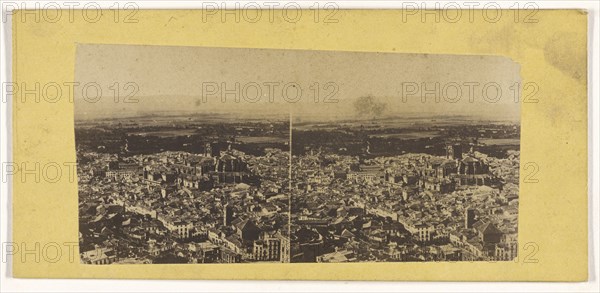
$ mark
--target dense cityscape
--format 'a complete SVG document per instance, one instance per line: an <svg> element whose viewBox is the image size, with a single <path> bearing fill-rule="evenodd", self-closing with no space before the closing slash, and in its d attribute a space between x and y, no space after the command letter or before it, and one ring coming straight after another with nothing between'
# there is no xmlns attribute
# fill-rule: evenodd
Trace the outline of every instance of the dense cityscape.
<svg viewBox="0 0 600 293"><path fill-rule="evenodd" d="M76 122L79 194L79 229L81 262L86 264L171 263L328 262L513 260L517 255L517 225L519 181L519 123L501 121L483 121L468 117L362 119L332 122L294 122L291 132L289 119L252 120L213 115L207 115L200 119L187 116L157 116L116 119L100 122L93 120Z"/></svg>
<svg viewBox="0 0 600 293"><path fill-rule="evenodd" d="M222 122L222 116L199 120L177 117L151 117L103 123L85 122L76 125L78 164L81 262L89 264L136 263L231 263L264 261L273 262L289 262L289 123L280 121L260 122L247 121Z"/></svg>
<svg viewBox="0 0 600 293"><path fill-rule="evenodd" d="M291 262L432 261L513 260L517 254L517 229L519 161L519 125L511 123L478 123L472 119L446 119L441 121L427 119L398 127L401 120L330 124L303 124L293 131L293 142L291 214Z"/></svg>

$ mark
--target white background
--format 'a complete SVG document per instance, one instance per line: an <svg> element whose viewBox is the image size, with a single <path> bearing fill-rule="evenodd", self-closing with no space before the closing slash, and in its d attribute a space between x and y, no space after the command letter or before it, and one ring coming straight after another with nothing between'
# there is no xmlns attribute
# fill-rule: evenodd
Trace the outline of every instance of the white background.
<svg viewBox="0 0 600 293"><path fill-rule="evenodd" d="M166 291L177 292L231 291L266 292L394 292L402 291L417 292L494 292L502 291L561 292L600 292L599 274L599 184L600 167L599 156L600 105L599 88L599 17L600 1L521 1L517 3L521 6L533 2L541 9L572 8L586 9L589 13L589 53L588 58L589 70L589 140L589 228L590 235L589 246L589 281L581 283L552 283L530 282L512 283L508 282L498 283L481 282L476 283L392 282L260 281L172 281L128 280L61 280L15 279L10 276L11 257L2 254L0 266L0 292L80 292L84 291L101 292L162 292ZM11 81L11 28L10 20L1 22L0 76L2 84ZM11 104L6 102L7 98L3 96L0 105L0 117L1 129L0 146L1 162L11 162L10 141ZM10 242L10 186L0 179L0 214L1 218L0 243ZM395 8L410 7L401 1L324 1L320 3L335 2L339 8ZM202 8L202 2L180 1L124 1L120 3L135 2L140 9L167 8ZM436 8L436 2L442 8L449 4L466 8L470 6L482 7L487 1L436 1L426 3L426 8ZM64 8L77 2L81 8L88 1L39 1L41 7L50 2L60 5ZM269 3L280 2L281 6L288 2L294 2L307 9L317 1L263 1ZM501 1L495 1L502 8L514 8L518 1ZM94 2L107 9L114 6L117 1L89 1ZM4 16L7 2L21 5L24 1L2 1L2 12ZM28 1L26 8L34 8L35 2ZM420 5L424 1L405 1ZM219 4L224 1L205 1ZM240 1L241 6L251 1Z"/></svg>

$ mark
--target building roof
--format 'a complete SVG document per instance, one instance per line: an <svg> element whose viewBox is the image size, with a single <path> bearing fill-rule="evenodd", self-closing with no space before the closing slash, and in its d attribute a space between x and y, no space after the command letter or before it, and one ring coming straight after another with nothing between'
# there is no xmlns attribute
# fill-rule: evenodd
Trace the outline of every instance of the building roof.
<svg viewBox="0 0 600 293"><path fill-rule="evenodd" d="M83 252L81 256L84 261L94 262L106 259L115 256L115 252L111 249L105 248L99 248L97 249L92 250L84 252Z"/></svg>
<svg viewBox="0 0 600 293"><path fill-rule="evenodd" d="M474 226L478 231L485 235L496 234L502 234L502 231L501 231L493 224L489 222L485 223L481 223L480 225Z"/></svg>
<svg viewBox="0 0 600 293"><path fill-rule="evenodd" d="M475 162L479 162L479 160L475 158L470 156L466 156L462 161L462 162L467 163Z"/></svg>
<svg viewBox="0 0 600 293"><path fill-rule="evenodd" d="M323 262L345 262L356 261L356 257L352 251L344 250L342 251L338 251L326 254L323 255L319 257Z"/></svg>

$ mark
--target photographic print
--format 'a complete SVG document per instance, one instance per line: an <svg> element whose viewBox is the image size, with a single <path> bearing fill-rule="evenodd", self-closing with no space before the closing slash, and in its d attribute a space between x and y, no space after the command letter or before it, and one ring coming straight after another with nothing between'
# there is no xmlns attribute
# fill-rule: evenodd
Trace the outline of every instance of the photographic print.
<svg viewBox="0 0 600 293"><path fill-rule="evenodd" d="M75 98L75 132L78 166L80 259L83 264L111 264L308 262L417 262L440 261L511 261L517 257L520 148L520 81L518 64L505 57L321 51L78 44L76 58L76 81L87 89Z"/></svg>
<svg viewBox="0 0 600 293"><path fill-rule="evenodd" d="M520 114L519 97L510 90L519 85L519 66L508 59L499 57L353 53L339 53L325 65L314 69L322 72L334 67L326 78L340 81L339 102L334 110L311 106L311 111L295 111L292 126L292 171L291 222L292 262L394 262L453 261L511 261L517 257L520 147Z"/></svg>
<svg viewBox="0 0 600 293"><path fill-rule="evenodd" d="M83 59L78 59L77 75L81 83L99 89L76 101L76 120L75 127L78 163L80 256L83 264L289 262L289 165L290 159L289 116L275 111L249 107L235 103L202 103L202 96L194 96L185 83L199 85L200 80L216 72L193 63L194 52L184 49L137 46L84 46L79 46L78 57L83 58L93 52L95 62L86 63ZM104 96L97 93L114 89L124 91L122 96ZM186 56L179 54L182 50L191 53ZM130 66L123 64L123 60L130 62Z"/></svg>

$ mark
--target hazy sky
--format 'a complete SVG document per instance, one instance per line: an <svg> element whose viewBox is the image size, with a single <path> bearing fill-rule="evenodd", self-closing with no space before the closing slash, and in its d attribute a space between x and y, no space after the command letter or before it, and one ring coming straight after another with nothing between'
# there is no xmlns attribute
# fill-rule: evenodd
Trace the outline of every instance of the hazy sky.
<svg viewBox="0 0 600 293"><path fill-rule="evenodd" d="M214 112L254 116L268 114L293 112L294 117L339 119L355 117L360 114L371 117L416 113L483 116L516 119L520 116L520 103L515 103L514 91L510 87L520 81L518 64L507 58L498 56L478 56L291 50L123 45L78 44L76 56L75 81L80 83L75 100L75 119L86 119L184 112L192 114ZM129 94L133 94L128 103L123 100ZM101 88L102 94L98 96L96 87ZM87 96L81 93L87 88ZM487 101L483 94L487 89ZM324 102L329 94L329 103ZM119 97L115 103L115 93ZM422 102L424 92L426 101Z"/></svg>

